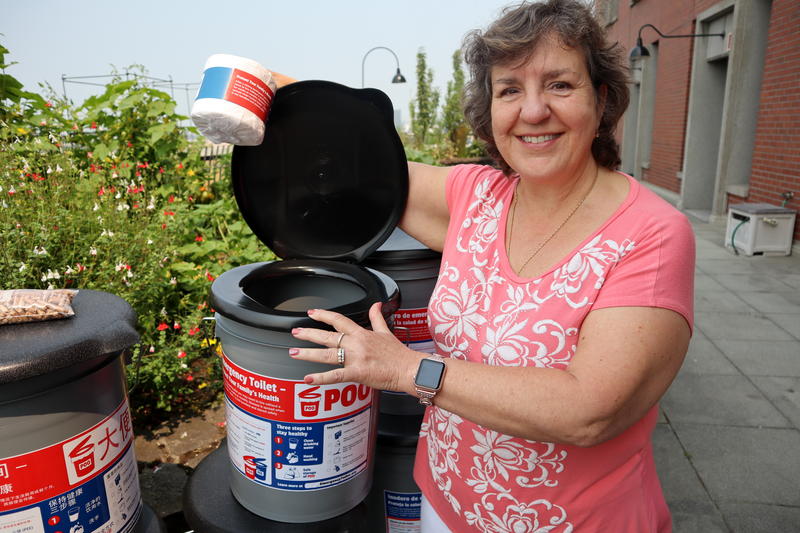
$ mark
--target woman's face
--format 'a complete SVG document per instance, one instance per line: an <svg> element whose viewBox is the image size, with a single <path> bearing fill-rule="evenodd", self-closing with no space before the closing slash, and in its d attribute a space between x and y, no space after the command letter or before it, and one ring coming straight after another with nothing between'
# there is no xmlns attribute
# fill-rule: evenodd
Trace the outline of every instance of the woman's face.
<svg viewBox="0 0 800 533"><path fill-rule="evenodd" d="M583 171L591 155L591 145L599 125L600 111L582 52L563 45L558 38L551 37L542 40L529 60L523 64L497 65L491 70L492 90L492 131L497 148L510 167L523 177L549 180L572 177Z"/></svg>

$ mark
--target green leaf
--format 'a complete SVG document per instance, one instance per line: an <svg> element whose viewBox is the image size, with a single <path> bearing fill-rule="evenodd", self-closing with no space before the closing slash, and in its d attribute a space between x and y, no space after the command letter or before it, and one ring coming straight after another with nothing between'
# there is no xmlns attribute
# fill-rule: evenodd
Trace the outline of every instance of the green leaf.
<svg viewBox="0 0 800 533"><path fill-rule="evenodd" d="M104 143L100 143L95 145L93 149L94 158L99 161L103 161L108 156L110 151L108 147Z"/></svg>

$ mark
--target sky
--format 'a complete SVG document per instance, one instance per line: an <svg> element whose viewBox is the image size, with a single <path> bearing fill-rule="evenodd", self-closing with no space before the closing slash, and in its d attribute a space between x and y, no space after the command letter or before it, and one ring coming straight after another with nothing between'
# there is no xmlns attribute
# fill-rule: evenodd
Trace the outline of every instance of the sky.
<svg viewBox="0 0 800 533"><path fill-rule="evenodd" d="M179 113L188 114L197 86L187 89L186 84L199 84L207 57L220 52L250 58L270 69L301 79L323 79L358 88L362 83L362 62L368 51L377 46L390 48L396 55L407 84L390 83L398 65L390 52L380 49L368 53L364 65L364 86L379 88L390 97L403 122L409 121L409 103L416 93L416 54L424 49L429 67L434 71L434 85L443 95L452 76L452 53L460 48L464 35L474 28L485 28L512 0L259 0L192 0L70 0L0 0L0 43L10 51L5 60L18 62L5 71L19 80L27 90L41 93L38 83L49 83L53 89L79 103L102 88L82 85L77 81L104 83L108 78L76 79L63 85L61 77L103 76L133 65L143 65L151 77L172 80Z"/></svg>

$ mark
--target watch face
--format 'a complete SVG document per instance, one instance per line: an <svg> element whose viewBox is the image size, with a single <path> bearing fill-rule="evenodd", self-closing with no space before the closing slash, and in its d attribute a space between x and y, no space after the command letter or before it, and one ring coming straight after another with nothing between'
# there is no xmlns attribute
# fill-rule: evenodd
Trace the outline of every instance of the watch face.
<svg viewBox="0 0 800 533"><path fill-rule="evenodd" d="M441 384L441 380L444 373L445 363L428 359L422 359L420 363L415 381L415 385L429 389L438 390Z"/></svg>

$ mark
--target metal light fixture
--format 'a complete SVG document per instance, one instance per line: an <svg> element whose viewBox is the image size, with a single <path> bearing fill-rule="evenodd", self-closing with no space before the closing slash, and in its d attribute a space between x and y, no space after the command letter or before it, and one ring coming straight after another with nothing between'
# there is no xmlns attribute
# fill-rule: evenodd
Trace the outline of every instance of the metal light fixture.
<svg viewBox="0 0 800 533"><path fill-rule="evenodd" d="M386 47L379 46L371 49L366 52L362 59L362 82L361 86L364 87L364 72L365 62L368 55L372 52L376 50L381 49L389 51L394 57L396 62L397 68L396 73L392 79L390 83L406 83L406 79L401 73L399 65L399 61L397 56L394 51Z"/></svg>
<svg viewBox="0 0 800 533"><path fill-rule="evenodd" d="M639 29L635 47L631 50L629 58L632 63L642 57L649 57L650 53L644 45L641 36L643 29L650 27L663 38L688 38L713 36L724 37L725 33L708 33L694 34L672 35L666 35L651 24L644 24Z"/></svg>

